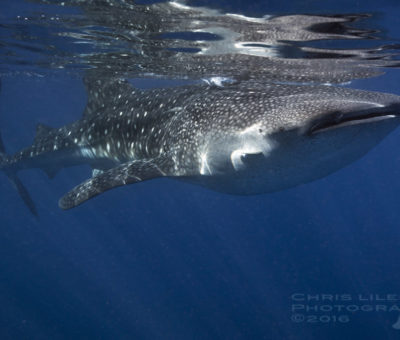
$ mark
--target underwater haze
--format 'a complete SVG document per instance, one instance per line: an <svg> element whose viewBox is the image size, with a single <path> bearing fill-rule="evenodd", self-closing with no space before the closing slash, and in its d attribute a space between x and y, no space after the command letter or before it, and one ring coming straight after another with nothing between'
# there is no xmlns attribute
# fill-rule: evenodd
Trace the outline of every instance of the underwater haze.
<svg viewBox="0 0 400 340"><path fill-rule="evenodd" d="M245 339L258 340L363 339L367 340L396 339L400 338L400 152L400 132L397 128L362 158L332 174L316 181L278 192L251 196L228 195L169 178L159 178L111 190L73 209L65 211L58 208L58 199L92 176L89 165L62 169L52 180L39 169L20 171L18 175L36 206L37 216L32 215L4 173L0 173L0 339L175 339ZM260 81L277 86L334 86L400 95L400 3L396 0L333 1L303 0L277 1L208 0L167 2L120 0L2 0L0 7L0 132L8 154L13 154L32 144L38 123L57 128L81 119L90 95L87 84L96 80L123 79L136 88L144 90L203 84L224 89L248 82Z"/></svg>

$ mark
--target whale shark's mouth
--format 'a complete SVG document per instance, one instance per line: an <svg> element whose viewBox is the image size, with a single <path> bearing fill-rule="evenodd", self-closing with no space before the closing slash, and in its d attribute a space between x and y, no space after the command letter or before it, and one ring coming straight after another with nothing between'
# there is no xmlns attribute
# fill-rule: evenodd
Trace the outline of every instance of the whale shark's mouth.
<svg viewBox="0 0 400 340"><path fill-rule="evenodd" d="M331 130L345 127L355 125L368 124L377 122L398 117L400 116L400 104L393 104L386 106L376 107L369 109L351 112L343 112L337 111L316 119L312 121L307 130L307 135L313 135Z"/></svg>

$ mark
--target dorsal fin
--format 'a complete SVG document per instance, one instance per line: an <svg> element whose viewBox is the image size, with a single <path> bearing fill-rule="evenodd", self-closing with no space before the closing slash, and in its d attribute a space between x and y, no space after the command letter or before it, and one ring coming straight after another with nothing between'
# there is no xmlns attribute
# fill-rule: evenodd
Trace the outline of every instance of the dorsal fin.
<svg viewBox="0 0 400 340"><path fill-rule="evenodd" d="M123 94L127 94L133 91L132 87L127 80L122 79L118 78L98 78L91 76L87 75L84 79L84 84L87 91L88 99L86 107L83 113L83 117L89 117L92 115L96 114L103 108L107 106L113 106L117 104Z"/></svg>
<svg viewBox="0 0 400 340"><path fill-rule="evenodd" d="M53 128L43 124L39 123L36 127L36 131L35 140L42 138L42 137L47 135L53 131Z"/></svg>

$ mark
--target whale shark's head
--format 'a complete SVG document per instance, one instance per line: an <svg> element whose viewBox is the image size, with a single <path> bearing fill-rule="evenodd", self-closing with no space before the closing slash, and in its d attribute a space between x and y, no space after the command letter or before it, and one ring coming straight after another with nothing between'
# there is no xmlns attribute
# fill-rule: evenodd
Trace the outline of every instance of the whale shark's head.
<svg viewBox="0 0 400 340"><path fill-rule="evenodd" d="M319 87L304 87L301 93L286 93L269 100L269 106L255 103L255 107L263 107L263 113L250 111L247 126L230 135L226 143L218 142L214 144L213 152L209 152L208 167L216 176L205 176L200 180L201 184L220 191L238 194L253 194L277 191L321 178L351 163L364 155L400 124L400 97L387 94L321 86Z"/></svg>

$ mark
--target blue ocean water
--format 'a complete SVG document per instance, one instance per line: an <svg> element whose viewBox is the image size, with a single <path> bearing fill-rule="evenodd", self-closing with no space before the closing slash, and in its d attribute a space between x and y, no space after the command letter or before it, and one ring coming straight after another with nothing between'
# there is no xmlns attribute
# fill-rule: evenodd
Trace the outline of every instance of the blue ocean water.
<svg viewBox="0 0 400 340"><path fill-rule="evenodd" d="M0 339L340 339L399 339L400 333L395 324L400 316L400 274L399 267L400 243L398 194L400 190L400 158L398 152L400 131L396 130L366 156L349 166L321 180L277 193L245 197L222 194L173 180L159 179L116 189L70 211L61 211L57 205L58 198L90 175L89 167L65 168L52 180L38 170L22 171L20 177L31 193L40 214L39 220L31 216L4 175L0 176L0 228ZM61 126L80 118L87 99L81 77L61 70L42 71L37 65L19 73L3 72L0 99L0 129L8 152L15 152L33 141L37 122L53 126ZM221 1L198 1L190 3L246 15L371 13L372 17L364 24L379 31L384 40L398 43L400 6L396 1L325 1ZM386 68L383 76L357 80L346 86L363 89L400 94L399 84L400 74L396 68ZM27 12L69 14L79 10L20 1L4 1L0 18L4 20ZM157 80L147 80L144 86L158 85ZM45 30L35 35L47 37Z"/></svg>

